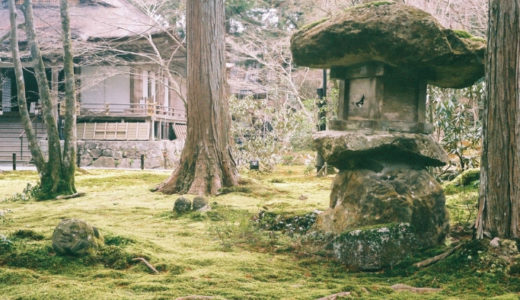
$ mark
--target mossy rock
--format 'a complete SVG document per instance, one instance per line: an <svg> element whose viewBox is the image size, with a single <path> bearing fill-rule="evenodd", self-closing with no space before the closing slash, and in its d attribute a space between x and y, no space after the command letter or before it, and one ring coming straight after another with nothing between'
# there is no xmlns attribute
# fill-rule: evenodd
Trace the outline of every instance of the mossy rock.
<svg viewBox="0 0 520 300"><path fill-rule="evenodd" d="M406 259L417 247L416 235L410 224L404 223L393 223L384 225L372 226L358 229L346 232L337 237L331 242L334 255L339 261L354 269L372 271L396 265Z"/></svg>
<svg viewBox="0 0 520 300"><path fill-rule="evenodd" d="M174 203L174 211L179 214L183 214L188 212L191 210L192 204L190 200L186 198L182 197L180 197L176 199Z"/></svg>
<svg viewBox="0 0 520 300"><path fill-rule="evenodd" d="M416 236L418 248L426 248L438 245L442 243L449 230L449 222L448 213L445 207L445 199L442 188L426 170L416 170L396 165L388 165L382 171L362 170L351 170L339 172L334 181L330 201L330 208L318 216L315 228L320 231L338 235L362 227L393 223L403 223L410 224Z"/></svg>
<svg viewBox="0 0 520 300"><path fill-rule="evenodd" d="M346 67L373 61L378 61L394 67L413 70L431 84L448 88L460 88L468 86L484 76L485 41L474 37L469 34L444 28L433 16L415 7L385 1L375 2L350 8L335 16L304 27L291 38L291 49L296 65L318 68Z"/></svg>
<svg viewBox="0 0 520 300"><path fill-rule="evenodd" d="M57 253L63 255L86 256L90 256L95 255L99 247L104 244L103 238L97 228L90 225L84 221L76 219L65 219L58 224L53 233L52 240L52 247Z"/></svg>

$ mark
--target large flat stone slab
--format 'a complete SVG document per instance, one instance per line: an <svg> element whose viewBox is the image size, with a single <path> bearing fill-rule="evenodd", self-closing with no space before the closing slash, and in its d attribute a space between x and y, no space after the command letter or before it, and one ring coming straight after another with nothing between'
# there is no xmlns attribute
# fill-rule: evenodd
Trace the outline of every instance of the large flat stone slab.
<svg viewBox="0 0 520 300"><path fill-rule="evenodd" d="M314 135L314 147L322 156L327 163L341 170L352 169L366 169L379 170L383 169L385 164L391 163L398 164L405 164L420 168L428 166L440 166L444 165L448 162L448 158L445 152L429 135L416 133L406 133L363 130L357 131L325 131L319 132Z"/></svg>

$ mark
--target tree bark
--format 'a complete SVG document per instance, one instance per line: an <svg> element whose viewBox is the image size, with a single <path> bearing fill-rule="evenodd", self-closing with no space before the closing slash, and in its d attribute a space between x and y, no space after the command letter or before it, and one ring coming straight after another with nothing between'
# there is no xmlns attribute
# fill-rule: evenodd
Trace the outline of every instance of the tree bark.
<svg viewBox="0 0 520 300"><path fill-rule="evenodd" d="M28 110L25 92L25 85L21 60L19 51L16 18L16 8L14 0L9 0L8 2L10 18L10 42L17 87L17 97L20 117L29 143L29 148L39 174L45 167L45 160L41 150L38 144L36 135L31 122Z"/></svg>
<svg viewBox="0 0 520 300"><path fill-rule="evenodd" d="M64 186L63 188L68 189L70 193L75 193L76 191L74 183L75 182L74 178L76 165L76 138L76 99L75 90L74 67L71 40L70 20L68 12L68 0L60 0L60 13L62 24L62 37L64 53L65 96L65 113L64 136L63 162L62 169L62 179Z"/></svg>
<svg viewBox="0 0 520 300"><path fill-rule="evenodd" d="M235 163L231 155L229 130L231 122L229 112L225 76L225 44L224 39L225 27L224 4L223 0L189 0L187 4L186 12L187 22L187 87L188 91L187 124L187 138L181 156L180 164L169 179L159 185L158 190L164 193L216 194L221 187L236 185L238 176Z"/></svg>
<svg viewBox="0 0 520 300"><path fill-rule="evenodd" d="M489 0L488 48L486 77L488 100L484 107L483 124L483 148L481 164L479 211L476 222L477 238L481 238L485 235L509 238L520 238L519 210L520 198L520 20L520 0Z"/></svg>

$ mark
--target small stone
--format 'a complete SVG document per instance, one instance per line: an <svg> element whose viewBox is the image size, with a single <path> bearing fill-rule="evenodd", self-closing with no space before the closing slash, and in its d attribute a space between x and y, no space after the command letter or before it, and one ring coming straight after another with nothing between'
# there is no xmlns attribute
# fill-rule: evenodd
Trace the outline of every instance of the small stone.
<svg viewBox="0 0 520 300"><path fill-rule="evenodd" d="M500 244L500 239L497 237L493 238L490 242L490 246L494 247L495 248L499 248Z"/></svg>
<svg viewBox="0 0 520 300"><path fill-rule="evenodd" d="M113 157L113 153L111 149L104 149L102 152L102 156L111 157Z"/></svg>
<svg viewBox="0 0 520 300"><path fill-rule="evenodd" d="M351 294L351 292L341 292L339 293L338 293L324 297L317 299L320 300L334 300L343 299L345 297L349 297Z"/></svg>
<svg viewBox="0 0 520 300"><path fill-rule="evenodd" d="M198 196L193 199L193 211L200 210L206 206L208 205L208 203L207 199L201 196Z"/></svg>
<svg viewBox="0 0 520 300"><path fill-rule="evenodd" d="M177 213L182 214L187 212L191 210L191 202L190 200L183 197L179 197L179 198L175 200L174 207L174 209Z"/></svg>
<svg viewBox="0 0 520 300"><path fill-rule="evenodd" d="M300 195L298 199L303 201L308 199L308 197L302 194L303 195Z"/></svg>
<svg viewBox="0 0 520 300"><path fill-rule="evenodd" d="M102 150L97 148L90 150L90 154L93 159L96 159L100 157L102 153Z"/></svg>
<svg viewBox="0 0 520 300"><path fill-rule="evenodd" d="M58 254L65 255L75 255L80 256L93 255L96 251L104 242L103 238L96 227L90 225L84 221L76 219L66 219L61 221L55 229L52 238L52 244L53 248Z"/></svg>

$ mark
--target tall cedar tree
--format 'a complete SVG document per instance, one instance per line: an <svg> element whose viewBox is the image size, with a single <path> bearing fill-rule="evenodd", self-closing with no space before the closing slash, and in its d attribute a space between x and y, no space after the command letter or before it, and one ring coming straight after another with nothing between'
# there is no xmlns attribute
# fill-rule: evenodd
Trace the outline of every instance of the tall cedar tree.
<svg viewBox="0 0 520 300"><path fill-rule="evenodd" d="M479 213L477 217L477 237L481 238L485 235L493 237L520 238L520 98L520 0L489 0L488 48L486 76L488 100L485 106L483 121L483 148L481 166Z"/></svg>
<svg viewBox="0 0 520 300"><path fill-rule="evenodd" d="M66 96L65 129L65 140L63 152L61 148L56 119L53 113L54 102L50 92L44 65L35 30L32 5L31 0L25 0L21 8L24 14L25 22L25 29L35 75L37 81L43 116L48 138L48 160L46 161L38 144L29 115L26 101L24 80L18 42L16 19L16 8L14 0L8 0L10 14L11 32L10 44L12 49L12 54L16 80L19 111L29 143L31 154L40 176L40 197L44 199L53 197L60 194L72 194L76 192L74 181L76 140L75 135L75 101L72 53L70 37L70 23L68 15L68 4L66 0L61 0L60 8L62 23L64 51L64 65Z"/></svg>
<svg viewBox="0 0 520 300"><path fill-rule="evenodd" d="M237 176L236 164L231 155L230 142L230 118L228 106L225 61L225 17L223 0L189 0L186 8L187 26L187 87L188 91L187 100L187 137L178 168L174 171L169 179L159 185L157 189L164 193L216 194L221 187L237 185Z"/></svg>

